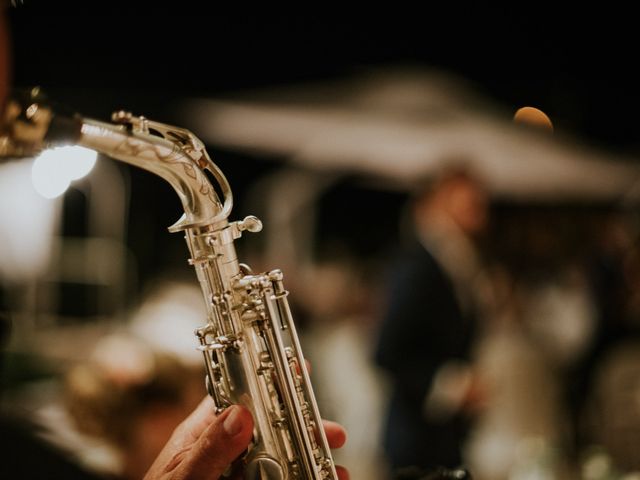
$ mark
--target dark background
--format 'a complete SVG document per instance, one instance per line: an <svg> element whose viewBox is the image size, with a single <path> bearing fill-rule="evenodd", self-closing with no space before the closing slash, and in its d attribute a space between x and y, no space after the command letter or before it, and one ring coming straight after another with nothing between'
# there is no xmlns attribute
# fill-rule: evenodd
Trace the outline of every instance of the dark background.
<svg viewBox="0 0 640 480"><path fill-rule="evenodd" d="M129 101L132 96L158 105L182 95L219 94L253 87L303 82L343 75L363 67L407 64L440 67L467 78L486 94L507 106L536 105L550 115L558 129L570 131L591 142L622 149L632 149L638 146L636 111L640 105L638 93L637 38L631 13L604 6L561 13L544 5L518 12L488 7L471 7L460 5L422 11L388 7L354 13L317 11L309 14L252 12L249 7L241 14L229 15L190 1L167 5L109 2L79 7L67 2L33 2L16 0L17 6L11 9L15 57L14 80L17 85L37 84L56 89L72 89L68 96L84 106L94 102L95 113L112 101L108 91Z"/></svg>
<svg viewBox="0 0 640 480"><path fill-rule="evenodd" d="M357 13L321 10L310 13L253 11L248 5L242 13L233 15L195 3L166 4L130 2L68 3L23 1L10 8L14 58L13 81L17 87L40 85L53 97L90 117L107 119L113 110L123 108L171 124L171 106L185 96L219 96L248 89L309 82L340 77L365 68L405 65L441 68L469 81L476 89L501 106L514 111L525 104L539 107L553 119L555 128L596 147L634 156L640 148L637 113L639 107L637 55L638 41L631 13L604 7L564 12L540 4L520 12L488 7L459 6L407 10L397 6L370 7ZM178 200L168 186L144 172L120 166L131 179L131 216L128 240L140 263L141 280L163 273L168 265L186 269L184 244L164 230L181 214ZM343 181L325 198L320 220L326 235L344 239L356 253L374 256L395 240L398 212L405 198L398 194L362 192L355 182ZM245 214L242 200L245 189L254 179L278 167L280 159L254 157L210 146L210 152L234 186L237 203L234 218ZM75 224L73 209L82 210L81 199L74 203L72 191L67 204L67 234L82 234L82 225ZM349 221L356 208L365 225L376 225L378 235L373 241L369 231Z"/></svg>

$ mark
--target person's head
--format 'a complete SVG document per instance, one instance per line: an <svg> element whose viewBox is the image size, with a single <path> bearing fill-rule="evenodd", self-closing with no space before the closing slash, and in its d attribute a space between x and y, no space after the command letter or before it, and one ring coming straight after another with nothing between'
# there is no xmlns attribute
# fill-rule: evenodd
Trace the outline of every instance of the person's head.
<svg viewBox="0 0 640 480"><path fill-rule="evenodd" d="M203 382L203 369L185 364L177 357L153 348L150 344L129 334L112 334L101 339L97 344L90 358L70 369L64 381L64 402L72 420L80 433L102 440L120 453L122 465L112 467L119 468L122 478L141 478L167 441L175 428L201 400L204 393Z"/></svg>
<svg viewBox="0 0 640 480"><path fill-rule="evenodd" d="M420 224L425 221L443 219L453 222L467 235L472 236L479 234L484 230L487 224L489 199L488 193L480 179L470 170L464 167L451 167L445 169L428 183L426 188L423 187L416 200L414 213L416 222Z"/></svg>

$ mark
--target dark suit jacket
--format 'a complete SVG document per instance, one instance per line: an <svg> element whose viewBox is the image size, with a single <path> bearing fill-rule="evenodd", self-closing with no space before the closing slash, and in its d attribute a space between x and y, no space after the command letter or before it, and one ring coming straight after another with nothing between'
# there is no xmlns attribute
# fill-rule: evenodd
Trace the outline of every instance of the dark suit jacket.
<svg viewBox="0 0 640 480"><path fill-rule="evenodd" d="M451 281L433 256L420 244L416 241L401 258L393 272L388 310L382 321L376 355L376 362L390 374L392 382L392 395L384 435L384 446L392 467L417 466L426 468L436 466L456 467L460 464L460 447L467 433L469 420L460 414L444 419L426 419L424 413L424 403L438 369L452 359L468 360L475 331L475 322L472 315L464 314L460 306Z"/></svg>

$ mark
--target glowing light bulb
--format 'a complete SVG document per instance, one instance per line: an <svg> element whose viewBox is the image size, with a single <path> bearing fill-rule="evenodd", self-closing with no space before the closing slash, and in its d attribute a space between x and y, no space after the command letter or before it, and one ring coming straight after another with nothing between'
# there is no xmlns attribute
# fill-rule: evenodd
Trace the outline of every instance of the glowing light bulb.
<svg viewBox="0 0 640 480"><path fill-rule="evenodd" d="M65 156L64 162L66 165L70 180L77 180L82 178L90 172L94 166L97 158L97 155L95 151L79 146L69 146L67 147L62 147L56 150L60 150L60 154Z"/></svg>
<svg viewBox="0 0 640 480"><path fill-rule="evenodd" d="M95 165L97 154L93 151L79 146L67 146L46 150L35 159L32 169L32 183L37 192L44 197L50 199L61 195L67 190L72 180L77 180L87 175Z"/></svg>

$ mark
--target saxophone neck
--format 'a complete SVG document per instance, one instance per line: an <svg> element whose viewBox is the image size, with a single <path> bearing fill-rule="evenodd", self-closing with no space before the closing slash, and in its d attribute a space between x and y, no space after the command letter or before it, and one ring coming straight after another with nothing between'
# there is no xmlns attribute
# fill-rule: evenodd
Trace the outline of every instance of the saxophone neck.
<svg viewBox="0 0 640 480"><path fill-rule="evenodd" d="M168 229L173 232L192 228L224 225L232 207L233 201L231 189L225 176L211 160L202 142L188 130L134 116L126 112L115 112L112 118L113 124L80 117L50 103L37 87L29 91L15 93L6 106L0 131L0 157L13 157L32 156L49 147L68 144L84 146L115 159L149 171L165 179L175 190L182 204L184 216ZM212 182L217 185L218 190L222 195L222 202Z"/></svg>
<svg viewBox="0 0 640 480"><path fill-rule="evenodd" d="M232 193L226 178L216 165L211 161L200 141L188 131L155 122L123 112L116 112L114 116L115 124L88 119L83 119L79 138L77 144L97 151L116 159L151 172L163 178L173 187L181 202L184 212L181 219L168 229L173 232L194 228L224 225L232 207L233 201ZM222 202L206 172L211 174L223 197Z"/></svg>

